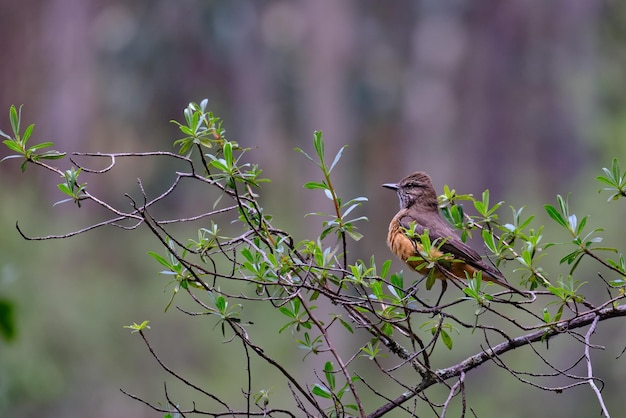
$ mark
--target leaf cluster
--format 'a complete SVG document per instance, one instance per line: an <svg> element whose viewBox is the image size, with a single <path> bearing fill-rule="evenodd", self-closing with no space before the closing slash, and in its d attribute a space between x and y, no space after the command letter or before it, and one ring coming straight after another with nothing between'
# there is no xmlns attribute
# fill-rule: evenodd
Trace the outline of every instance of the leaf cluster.
<svg viewBox="0 0 626 418"><path fill-rule="evenodd" d="M63 158L66 154L53 150L39 153L40 150L53 146L53 142L44 142L27 147L27 143L33 133L35 125L33 124L28 125L22 133L21 128L21 121L22 105L19 109L12 105L9 110L9 117L12 135L6 133L0 130L0 136L4 137L3 144L10 150L17 154L5 156L0 162L10 159L18 158L24 160L21 165L22 172L26 171L27 162L41 162L44 160L55 160Z"/></svg>

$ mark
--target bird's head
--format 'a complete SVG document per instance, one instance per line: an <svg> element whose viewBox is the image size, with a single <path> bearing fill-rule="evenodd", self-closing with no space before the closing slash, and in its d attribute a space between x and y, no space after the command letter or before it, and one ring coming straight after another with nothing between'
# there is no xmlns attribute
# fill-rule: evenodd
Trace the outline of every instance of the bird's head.
<svg viewBox="0 0 626 418"><path fill-rule="evenodd" d="M416 172L404 178L398 183L391 183L383 184L383 187L391 189L397 192L399 199L401 208L408 208L417 204L421 206L437 208L437 195L430 178L425 172Z"/></svg>

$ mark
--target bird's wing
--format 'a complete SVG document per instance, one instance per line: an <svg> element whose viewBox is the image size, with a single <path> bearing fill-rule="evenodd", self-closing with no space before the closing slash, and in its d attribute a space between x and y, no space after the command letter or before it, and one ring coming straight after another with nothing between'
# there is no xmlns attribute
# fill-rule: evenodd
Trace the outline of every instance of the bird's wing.
<svg viewBox="0 0 626 418"><path fill-rule="evenodd" d="M485 272L494 278L505 281L504 277L498 269L484 262L479 254L473 249L466 244L458 237L453 229L438 216L434 217L431 212L424 215L418 213L408 213L398 219L400 224L404 228L409 229L412 223L415 222L415 234L423 234L426 228L428 231L428 235L433 244L435 240L444 241L439 248L444 253L450 254L456 259L462 260L474 267Z"/></svg>
<svg viewBox="0 0 626 418"><path fill-rule="evenodd" d="M410 229L413 222L415 223L415 233L421 235L428 228L428 234L432 243L444 241L440 248L445 253L451 254L456 258L468 261L477 261L481 260L481 256L459 238L451 227L446 224L439 217L433 218L429 217L427 220L419 214L407 214L399 218L400 225L406 229Z"/></svg>

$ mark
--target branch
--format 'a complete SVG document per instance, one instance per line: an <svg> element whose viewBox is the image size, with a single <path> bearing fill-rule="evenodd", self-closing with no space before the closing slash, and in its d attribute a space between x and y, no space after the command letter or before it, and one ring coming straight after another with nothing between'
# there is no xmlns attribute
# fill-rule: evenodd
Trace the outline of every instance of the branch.
<svg viewBox="0 0 626 418"><path fill-rule="evenodd" d="M326 343L328 348L337 362L341 371L344 376L357 405L361 417L365 418L366 414L359 396L354 384L341 355L337 351L334 346L333 341L329 336L327 330L312 313L310 308L305 300L300 296L302 306L306 311L310 319L315 325L321 333Z"/></svg>
<svg viewBox="0 0 626 418"><path fill-rule="evenodd" d="M585 357L587 364L588 382L597 397L603 413L605 417L610 418L610 415L606 407L600 390L595 383L590 355L590 349L591 347L590 338L593 333L595 333L595 330L600 319L599 316L596 316L593 321L586 334L585 335Z"/></svg>
<svg viewBox="0 0 626 418"><path fill-rule="evenodd" d="M450 388L449 394L444 404L441 414L441 418L445 417L448 407L453 397L456 396L456 391L458 390L462 393L464 393L464 388L465 374L463 371L458 381Z"/></svg>
<svg viewBox="0 0 626 418"><path fill-rule="evenodd" d="M374 418L382 416L396 407L417 395L438 382L458 377L495 357L512 350L539 341L546 340L568 330L579 328L608 319L626 316L626 305L621 306L611 306L559 322L558 324L547 329L540 329L531 333L514 338L496 345L492 348L482 351L451 367L438 370L434 375L426 376L418 386L412 391L404 393L389 403L385 404L368 416L368 418Z"/></svg>
<svg viewBox="0 0 626 418"><path fill-rule="evenodd" d="M152 356L163 369L178 380L190 387L212 399L218 403L227 410L229 415L234 415L234 411L224 402L221 399L214 395L197 386L175 372L162 362L162 361L154 351L143 331L138 331L144 341Z"/></svg>
<svg viewBox="0 0 626 418"><path fill-rule="evenodd" d="M242 328L232 321L228 321L228 324L233 332L249 347L261 358L281 372L288 380L290 384L297 388L297 391L309 401L309 402L320 414L319 416L325 417L327 416L311 394L311 393L302 386L285 368L285 367L264 352L262 348L252 343L247 334Z"/></svg>

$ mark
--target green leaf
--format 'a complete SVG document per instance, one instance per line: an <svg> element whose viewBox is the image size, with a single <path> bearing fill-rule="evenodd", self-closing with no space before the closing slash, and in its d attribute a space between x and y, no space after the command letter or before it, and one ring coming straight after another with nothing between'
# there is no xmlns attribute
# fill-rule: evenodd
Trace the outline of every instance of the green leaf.
<svg viewBox="0 0 626 418"><path fill-rule="evenodd" d="M7 147L13 151L17 152L21 154L22 154L24 151L22 146L18 143L12 140L4 140L3 142ZM20 155L20 156L21 157L23 155Z"/></svg>
<svg viewBox="0 0 626 418"><path fill-rule="evenodd" d="M580 235L582 232L587 222L588 218L588 216L586 216L581 219L581 220L576 231L576 233Z"/></svg>
<svg viewBox="0 0 626 418"><path fill-rule="evenodd" d="M559 321L561 319L563 311L564 305L565 304L562 304L557 311L553 319L555 321Z"/></svg>
<svg viewBox="0 0 626 418"><path fill-rule="evenodd" d="M351 230L345 230L346 234L355 241L358 241L363 238L363 236L362 234L350 229Z"/></svg>
<svg viewBox="0 0 626 418"><path fill-rule="evenodd" d="M434 285L436 281L436 277L434 273L435 270L434 269L430 271L427 277L426 283L425 285L427 290L431 290Z"/></svg>
<svg viewBox="0 0 626 418"><path fill-rule="evenodd" d="M321 163L323 163L324 159L324 143L322 133L322 131L315 131L314 134L314 147L319 158Z"/></svg>
<svg viewBox="0 0 626 418"><path fill-rule="evenodd" d="M229 172L229 168L226 164L226 161L223 159L215 159L210 162L210 163L212 166L223 172Z"/></svg>
<svg viewBox="0 0 626 418"><path fill-rule="evenodd" d="M569 212L568 209L566 200L560 195L557 195L557 201L559 205L560 210L563 215L567 216L568 212Z"/></svg>
<svg viewBox="0 0 626 418"><path fill-rule="evenodd" d="M381 268L380 276L383 278L387 277L389 271L391 266L391 260L386 260L383 264ZM402 283L402 276L400 273L400 280ZM393 275L392 277L392 284L393 282Z"/></svg>
<svg viewBox="0 0 626 418"><path fill-rule="evenodd" d="M547 308L544 308L543 312L543 316L544 322L548 323L551 322L551 316Z"/></svg>
<svg viewBox="0 0 626 418"><path fill-rule="evenodd" d="M233 158L232 147L232 143L228 141L224 143L223 148L224 157L226 164L226 166L230 168L231 167L233 166Z"/></svg>
<svg viewBox="0 0 626 418"><path fill-rule="evenodd" d="M44 142L39 144L31 146L28 150L32 152L43 148L52 146L55 144L51 142ZM22 142L25 143L25 141Z"/></svg>
<svg viewBox="0 0 626 418"><path fill-rule="evenodd" d="M23 134L21 139L23 144L26 144L32 133L34 128L34 124L30 124L25 130Z"/></svg>
<svg viewBox="0 0 626 418"><path fill-rule="evenodd" d="M483 241L489 250L493 253L497 253L498 251L497 247L493 233L489 230L487 229L483 229L481 233L483 240Z"/></svg>
<svg viewBox="0 0 626 418"><path fill-rule="evenodd" d="M72 196L72 192L68 185L65 183L61 183L57 185L58 189L65 194L68 195Z"/></svg>
<svg viewBox="0 0 626 418"><path fill-rule="evenodd" d="M334 391L336 386L335 385L335 381L334 368L333 363L329 361L325 363L324 367L324 371L326 379L326 380L332 392L333 391Z"/></svg>
<svg viewBox="0 0 626 418"><path fill-rule="evenodd" d="M21 109L21 105L20 107L19 114L17 109L13 104L10 108L9 115L10 123L15 137L16 139L19 135L20 121Z"/></svg>
<svg viewBox="0 0 626 418"><path fill-rule="evenodd" d="M169 269L170 269L174 268L170 262L160 255L154 252L150 251L149 253L148 251L148 255L152 256L154 259L164 266ZM60 183L59 188L61 185Z"/></svg>
<svg viewBox="0 0 626 418"><path fill-rule="evenodd" d="M284 306L283 306L279 308L279 312L280 312L287 316L291 318L296 318L296 314L290 309Z"/></svg>
<svg viewBox="0 0 626 418"><path fill-rule="evenodd" d="M226 310L227 304L228 304L224 296L220 295L219 296L215 298L215 304L216 308L221 312L219 313L224 313Z"/></svg>
<svg viewBox="0 0 626 418"><path fill-rule="evenodd" d="M555 207L549 204L545 204L544 207L549 216L555 221L562 226L565 227L568 225L564 217L559 213Z"/></svg>
<svg viewBox="0 0 626 418"><path fill-rule="evenodd" d="M383 294L382 287L382 283L379 281L375 281L371 283L371 289L373 293L373 295L369 296L376 300L382 300Z"/></svg>
<svg viewBox="0 0 626 418"><path fill-rule="evenodd" d="M476 300L480 299L480 294L475 290L469 287L465 287L464 289L463 287L463 292L469 297Z"/></svg>
<svg viewBox="0 0 626 418"><path fill-rule="evenodd" d="M440 335L443 342L446 347L450 350L452 349L453 345L453 341L449 334L444 330L442 328L440 331Z"/></svg>
<svg viewBox="0 0 626 418"><path fill-rule="evenodd" d="M482 194L482 201L475 200L473 203L475 208L480 215L484 217L488 217L489 213L489 190L485 190Z"/></svg>
<svg viewBox="0 0 626 418"><path fill-rule="evenodd" d="M602 176L597 176L596 179L597 180L600 182L610 186L614 186L615 184L614 182L607 178ZM608 189L602 189L599 191L608 190L612 190L612 188L610 189L606 188Z"/></svg>
<svg viewBox="0 0 626 418"><path fill-rule="evenodd" d="M304 186L305 188L310 189L327 189L328 187L326 184L317 182L307 182Z"/></svg>
<svg viewBox="0 0 626 418"><path fill-rule="evenodd" d="M185 120L188 126L192 126L193 124L193 115L192 104L190 103L188 107L184 109L183 113L184 115Z"/></svg>
<svg viewBox="0 0 626 418"><path fill-rule="evenodd" d="M55 160L64 158L67 154L63 152L53 151L48 151L46 152L41 154L37 157L40 159Z"/></svg>
<svg viewBox="0 0 626 418"><path fill-rule="evenodd" d="M344 320L340 318L338 318L340 322L348 332L353 333L354 333L353 329L349 323Z"/></svg>
<svg viewBox="0 0 626 418"><path fill-rule="evenodd" d="M455 224L455 221L452 216L451 212L450 207L446 206L442 208L441 209L441 213L444 219L449 223L453 225Z"/></svg>
<svg viewBox="0 0 626 418"><path fill-rule="evenodd" d="M403 275L400 273L398 274L393 274L390 279L391 284L396 288L400 290L404 289L403 279ZM386 274L382 276L385 278Z"/></svg>
<svg viewBox="0 0 626 418"><path fill-rule="evenodd" d="M324 386L319 384L315 384L313 387L312 392L316 396L328 399L332 399L332 393Z"/></svg>
<svg viewBox="0 0 626 418"><path fill-rule="evenodd" d="M147 320L145 321L144 321L140 324L134 323L131 325L124 326L123 328L132 330L131 333L135 333L141 331L145 329L150 329L150 326L148 325L149 321Z"/></svg>
<svg viewBox="0 0 626 418"><path fill-rule="evenodd" d="M612 173L613 177L616 181L620 182L622 178L621 171L618 159L615 157L612 161Z"/></svg>
<svg viewBox="0 0 626 418"><path fill-rule="evenodd" d="M584 254L581 250L577 249L563 257L560 261L559 263L562 264L566 262L569 264L572 264L578 256L582 256Z"/></svg>

